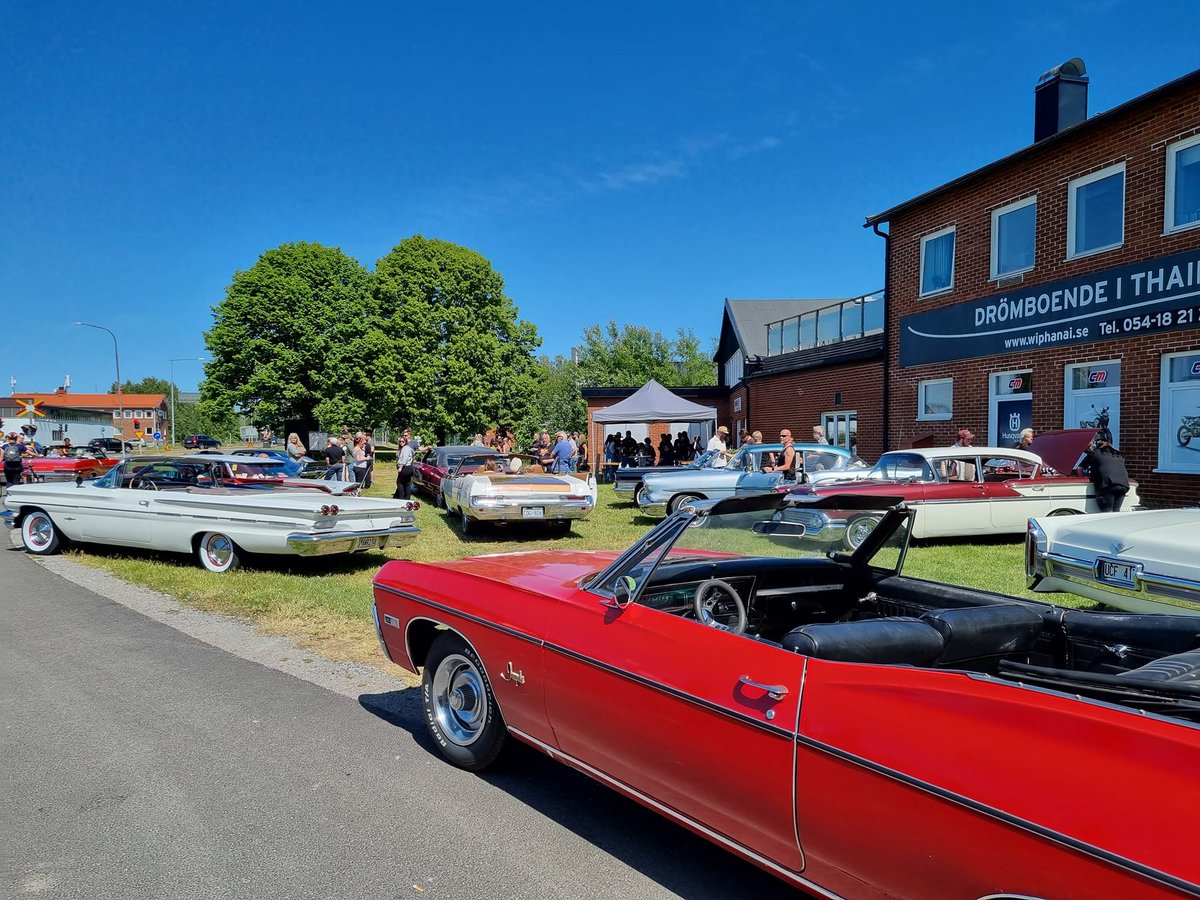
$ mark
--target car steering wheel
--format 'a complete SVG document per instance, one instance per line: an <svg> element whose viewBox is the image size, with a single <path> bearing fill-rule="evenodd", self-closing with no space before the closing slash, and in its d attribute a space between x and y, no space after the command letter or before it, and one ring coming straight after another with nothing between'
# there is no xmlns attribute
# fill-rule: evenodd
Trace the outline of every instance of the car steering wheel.
<svg viewBox="0 0 1200 900"><path fill-rule="evenodd" d="M147 490L156 491L159 489L156 483L151 479L143 477L132 479L129 487L139 490Z"/></svg>
<svg viewBox="0 0 1200 900"><path fill-rule="evenodd" d="M697 587L694 598L694 608L697 619L704 624L731 633L740 634L745 631L747 620L746 605L736 590L726 581L714 578L704 581Z"/></svg>

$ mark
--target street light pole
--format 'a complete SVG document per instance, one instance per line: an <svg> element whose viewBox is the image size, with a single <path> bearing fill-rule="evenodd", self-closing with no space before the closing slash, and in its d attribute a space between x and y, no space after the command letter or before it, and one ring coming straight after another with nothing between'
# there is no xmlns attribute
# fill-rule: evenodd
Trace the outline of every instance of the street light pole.
<svg viewBox="0 0 1200 900"><path fill-rule="evenodd" d="M170 360L171 396L170 416L171 418L170 441L173 449L175 445L175 399L177 391L173 375L173 365L175 361L199 361L204 362L206 358L188 358L174 358Z"/></svg>
<svg viewBox="0 0 1200 900"><path fill-rule="evenodd" d="M117 392L119 416L121 423L122 436L121 440L122 454L125 450L123 404L123 397L122 386L119 363L119 354L117 338L114 332L110 329L104 326L79 321L73 323L80 326L90 327L105 331L111 336L114 344L114 352L116 364Z"/></svg>

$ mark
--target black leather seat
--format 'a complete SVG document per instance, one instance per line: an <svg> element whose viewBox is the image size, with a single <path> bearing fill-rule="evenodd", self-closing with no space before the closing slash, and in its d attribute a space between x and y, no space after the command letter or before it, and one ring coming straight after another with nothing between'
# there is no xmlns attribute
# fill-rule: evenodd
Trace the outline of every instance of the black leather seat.
<svg viewBox="0 0 1200 900"><path fill-rule="evenodd" d="M784 636L782 643L784 648L804 655L827 660L884 664L930 665L943 651L943 640L935 629L918 619L910 617L886 617L848 622L807 624L794 629Z"/></svg>
<svg viewBox="0 0 1200 900"><path fill-rule="evenodd" d="M1200 683L1200 650L1194 650L1164 657L1127 672L1121 673L1117 677L1133 680L1152 681L1159 683L1185 684Z"/></svg>
<svg viewBox="0 0 1200 900"><path fill-rule="evenodd" d="M972 607L938 609L923 614L920 619L936 630L943 639L944 648L938 660L939 664L953 664L971 660L989 660L1015 654L1020 655L1030 653L1043 624L1042 615L1029 608L1015 603Z"/></svg>

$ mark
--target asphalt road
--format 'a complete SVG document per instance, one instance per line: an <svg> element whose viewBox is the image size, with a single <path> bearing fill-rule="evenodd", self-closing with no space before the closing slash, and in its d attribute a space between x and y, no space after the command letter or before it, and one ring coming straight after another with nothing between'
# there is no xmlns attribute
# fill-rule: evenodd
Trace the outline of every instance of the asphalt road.
<svg viewBox="0 0 1200 900"><path fill-rule="evenodd" d="M481 898L770 898L798 896L781 882L533 751L520 753L504 771L479 777L447 766L432 750L419 715L419 696L400 681L362 675L274 646L265 665L213 645L239 641L200 640L131 607L109 584L105 597L61 576L79 568L61 559L49 568L0 541L0 896L51 898ZM204 618L155 597L162 620ZM737 760L697 760L697 765L737 765ZM97 573L84 569L83 584L99 585ZM188 629L206 636L207 622Z"/></svg>

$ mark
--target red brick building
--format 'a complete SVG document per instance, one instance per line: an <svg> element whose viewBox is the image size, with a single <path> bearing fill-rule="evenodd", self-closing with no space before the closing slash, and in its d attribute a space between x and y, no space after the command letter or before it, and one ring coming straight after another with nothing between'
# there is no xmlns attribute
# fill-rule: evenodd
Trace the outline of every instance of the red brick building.
<svg viewBox="0 0 1200 900"><path fill-rule="evenodd" d="M1089 119L1086 112L1088 77L1079 59L1044 75L1036 91L1034 144L866 220L886 241L887 351L880 380L882 424L890 448L925 438L949 445L960 426L975 432L977 444L1011 445L1021 428L1093 427L1103 410L1144 500L1151 505L1188 505L1200 502L1200 426L1191 437L1190 417L1200 416L1200 72L1195 72Z"/></svg>

